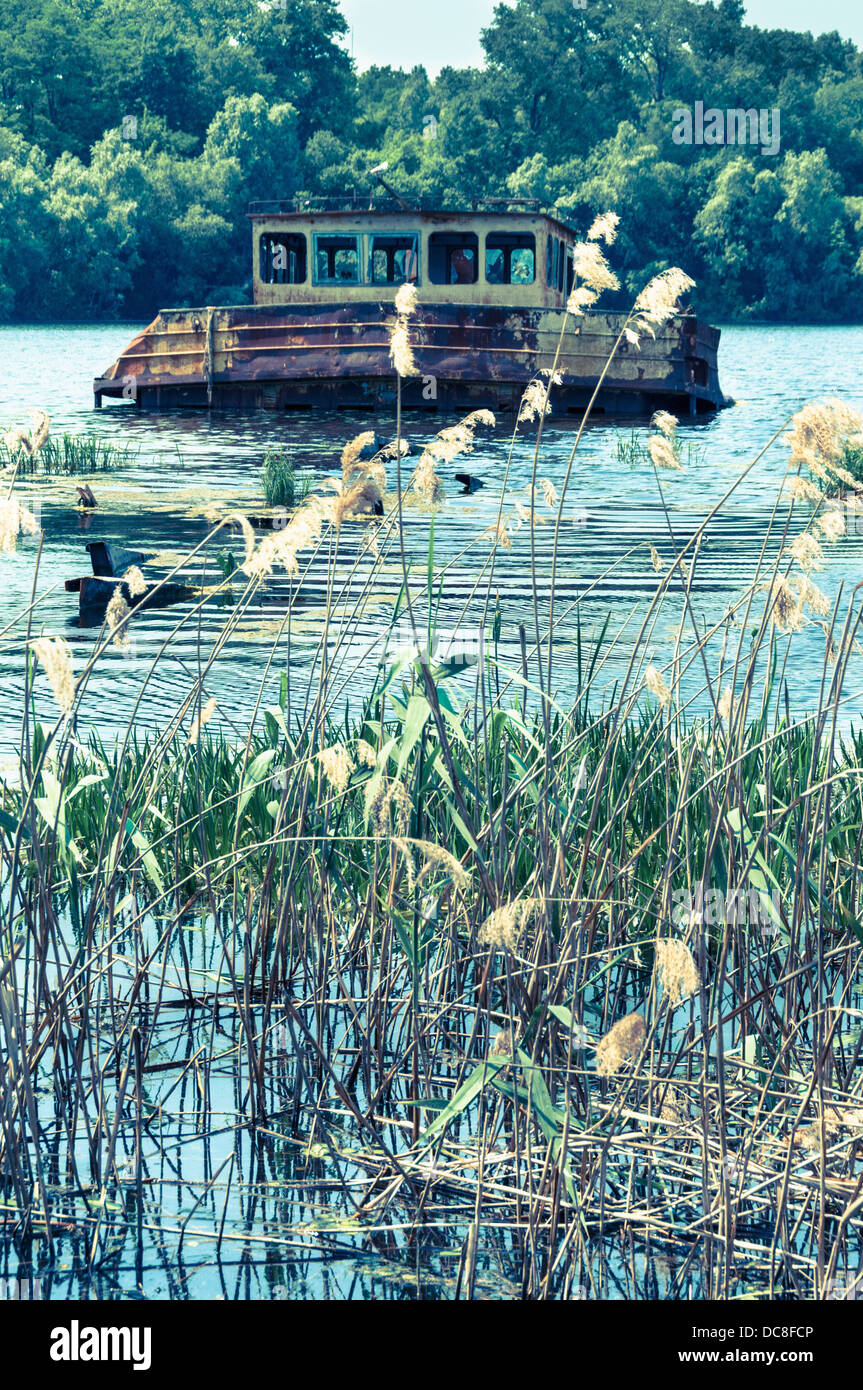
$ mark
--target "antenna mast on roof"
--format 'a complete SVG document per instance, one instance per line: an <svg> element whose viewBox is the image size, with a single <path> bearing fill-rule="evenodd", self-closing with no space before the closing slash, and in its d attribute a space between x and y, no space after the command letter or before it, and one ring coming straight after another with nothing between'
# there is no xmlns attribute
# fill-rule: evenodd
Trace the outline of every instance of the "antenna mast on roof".
<svg viewBox="0 0 863 1390"><path fill-rule="evenodd" d="M396 201L403 210L407 212L411 211L408 205L382 176L389 169L389 165L386 160L369 171L369 176L374 176L377 180L384 188ZM371 198L370 200L370 211L371 209Z"/></svg>

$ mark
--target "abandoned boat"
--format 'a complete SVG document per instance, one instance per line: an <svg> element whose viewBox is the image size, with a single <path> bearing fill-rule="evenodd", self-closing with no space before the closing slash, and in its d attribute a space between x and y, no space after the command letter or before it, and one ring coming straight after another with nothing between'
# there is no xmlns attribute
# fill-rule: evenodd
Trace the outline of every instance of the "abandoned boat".
<svg viewBox="0 0 863 1390"><path fill-rule="evenodd" d="M470 212L341 209L317 211L282 202L252 205L253 305L163 310L93 385L96 406L107 397L129 401L146 411L182 407L292 409L301 408L390 409L396 391L387 332L393 321L395 291L405 281L416 285L420 306L411 335L420 375L404 384L403 405L428 410L516 410L527 382L554 361L573 273L574 228L532 206L497 211L487 203ZM691 416L723 407L717 361L720 333L686 309L653 338L643 337L639 348L622 341L597 399L595 410L608 414L644 415L659 407ZM569 319L558 366L564 382L551 395L557 413L583 414L624 321L623 313L596 310L577 320Z"/></svg>

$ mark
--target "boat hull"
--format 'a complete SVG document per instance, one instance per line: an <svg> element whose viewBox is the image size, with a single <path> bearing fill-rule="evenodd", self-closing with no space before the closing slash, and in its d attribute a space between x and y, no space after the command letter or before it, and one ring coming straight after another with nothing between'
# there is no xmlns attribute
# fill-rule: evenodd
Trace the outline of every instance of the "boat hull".
<svg viewBox="0 0 863 1390"><path fill-rule="evenodd" d="M688 414L717 410L727 403L720 390L717 360L720 331L689 316L677 317L653 338L643 336L639 348L620 338L624 315L594 312L577 321L568 319L562 342L563 315L557 310L481 305L427 305L420 308L410 328L418 374L403 383L403 406L428 410L488 407L498 411L517 410L525 385L541 371L556 364L563 381L550 395L554 413L584 413L617 342L614 357L597 393L596 411L637 416L661 407ZM240 409L392 409L396 384L389 352L392 304L371 301L347 304L261 305L163 311L126 349L107 372L93 382L97 406L107 397L127 400L146 410L194 407Z"/></svg>

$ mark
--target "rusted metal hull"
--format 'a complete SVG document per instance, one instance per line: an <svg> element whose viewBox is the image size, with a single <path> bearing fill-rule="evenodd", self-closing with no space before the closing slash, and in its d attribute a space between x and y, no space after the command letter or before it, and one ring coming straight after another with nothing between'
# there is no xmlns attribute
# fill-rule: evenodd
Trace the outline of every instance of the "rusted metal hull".
<svg viewBox="0 0 863 1390"><path fill-rule="evenodd" d="M347 304L265 305L163 311L93 385L97 405L106 397L124 398L147 410L193 407L272 409L310 408L391 410L396 391L387 335L394 317L391 303L372 302ZM526 384L541 370L553 367L564 315L544 309L479 305L422 306L411 328L418 375L403 384L403 405L408 408L454 410L484 406L499 411L516 410ZM653 339L644 336L639 349L622 340L598 394L596 410L637 416L662 406L688 415L718 409L727 403L720 389L717 362L719 331L690 316L677 318ZM556 366L564 381L551 394L555 413L584 413L625 321L621 314L593 312L566 330Z"/></svg>

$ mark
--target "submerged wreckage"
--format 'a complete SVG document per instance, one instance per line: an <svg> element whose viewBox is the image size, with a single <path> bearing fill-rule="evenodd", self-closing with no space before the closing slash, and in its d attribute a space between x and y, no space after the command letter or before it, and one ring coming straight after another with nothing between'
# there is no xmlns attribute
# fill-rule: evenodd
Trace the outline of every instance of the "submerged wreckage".
<svg viewBox="0 0 863 1390"><path fill-rule="evenodd" d="M125 399L148 411L180 407L385 409L391 406L395 388L389 352L394 292L405 281L417 286L419 306L413 340L419 376L404 383L403 405L429 410L516 410L527 383L554 361L573 277L574 228L528 204L515 212L486 204L474 212L413 211L397 200L393 210L316 210L284 203L252 204L253 305L163 310L93 385L97 407L105 397ZM621 342L593 408L600 413L638 415L663 407L680 415L714 411L726 404L719 386L717 359L720 332L685 310L639 347ZM624 314L597 310L567 324L558 366L564 382L552 393L552 408L557 414L583 414L624 322Z"/></svg>

